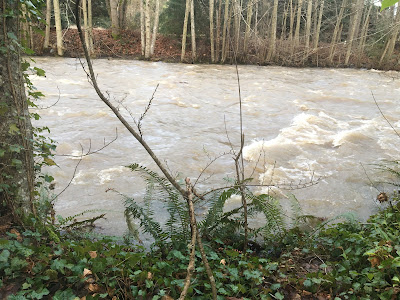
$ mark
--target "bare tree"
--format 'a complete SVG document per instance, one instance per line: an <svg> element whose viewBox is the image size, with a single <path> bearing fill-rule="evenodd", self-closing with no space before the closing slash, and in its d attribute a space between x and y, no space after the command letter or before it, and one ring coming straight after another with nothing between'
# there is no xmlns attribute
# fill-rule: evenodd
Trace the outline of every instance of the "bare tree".
<svg viewBox="0 0 400 300"><path fill-rule="evenodd" d="M44 48L48 48L49 46L50 31L51 23L51 15L52 9L51 0L46 0L46 22L45 33Z"/></svg>
<svg viewBox="0 0 400 300"><path fill-rule="evenodd" d="M357 0L357 2L353 3L353 12L354 16L353 20L348 37L347 46L347 50L345 60L345 64L348 64L352 51L352 47L355 39L357 35L355 34L358 30L360 22L361 16L363 10L364 0Z"/></svg>
<svg viewBox="0 0 400 300"><path fill-rule="evenodd" d="M275 54L276 46L276 34L277 26L278 6L278 0L274 0L273 10L271 24L271 28L269 42L269 49L267 57L267 61L271 61L273 58Z"/></svg>
<svg viewBox="0 0 400 300"><path fill-rule="evenodd" d="M119 17L118 14L118 6L119 0L110 0L111 21L112 34L114 38L120 35Z"/></svg>
<svg viewBox="0 0 400 300"><path fill-rule="evenodd" d="M214 63L215 61L215 55L214 36L214 0L209 0L209 17L210 35L210 42L211 58L211 62Z"/></svg>
<svg viewBox="0 0 400 300"><path fill-rule="evenodd" d="M56 30L57 40L57 54L60 56L64 55L63 54L63 40L61 22L61 16L60 11L59 0L53 0L54 11L55 17Z"/></svg>
<svg viewBox="0 0 400 300"><path fill-rule="evenodd" d="M330 62L332 63L334 55L334 53L338 37L339 36L340 38L341 26L341 25L345 8L347 4L347 0L343 0L339 13L336 19L336 22L332 38L331 42L329 58Z"/></svg>

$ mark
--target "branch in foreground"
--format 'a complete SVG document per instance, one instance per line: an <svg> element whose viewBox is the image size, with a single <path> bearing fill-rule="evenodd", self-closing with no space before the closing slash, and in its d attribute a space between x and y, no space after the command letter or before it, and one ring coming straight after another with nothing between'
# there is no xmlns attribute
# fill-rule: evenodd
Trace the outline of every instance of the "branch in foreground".
<svg viewBox="0 0 400 300"><path fill-rule="evenodd" d="M135 138L142 146L147 152L167 179L177 190L184 198L184 199L188 199L188 194L179 184L168 171L149 146L143 139L141 135L132 127L120 113L118 109L107 99L101 91L97 83L96 77L94 73L93 68L88 50L86 46L85 40L83 34L80 22L80 14L79 10L80 0L76 0L75 13L76 22L82 46L84 50L85 57L88 64L89 72L88 77L93 85L94 89L101 100L112 110L115 115L124 126ZM217 300L217 295L215 281L210 267L207 260L206 256L202 254L203 263L207 271L208 277L209 277L213 295L213 299ZM197 240L201 252L204 252L201 241L201 237L199 236L197 231ZM194 219L195 219L194 213L193 215ZM187 208L190 210L190 207Z"/></svg>

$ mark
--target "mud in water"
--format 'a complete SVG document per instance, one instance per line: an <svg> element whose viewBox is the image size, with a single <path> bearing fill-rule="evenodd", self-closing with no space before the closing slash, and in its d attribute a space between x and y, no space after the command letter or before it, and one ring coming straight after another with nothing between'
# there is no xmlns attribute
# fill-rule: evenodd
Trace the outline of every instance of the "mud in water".
<svg viewBox="0 0 400 300"><path fill-rule="evenodd" d="M246 146L244 150L248 176L255 178L255 183L274 184L275 188L257 190L275 193L281 200L283 207L289 207L286 195L295 194L305 213L326 217L332 217L344 212L353 211L363 219L378 209L375 198L384 187L376 182L387 177L373 165L383 161L399 159L400 140L381 115L372 97L373 93L386 117L396 129L400 130L400 107L398 103L400 88L399 73L368 70L334 69L298 69L275 67L239 66ZM237 80L235 66L170 64L159 62L104 60L94 60L95 71L102 89L132 124L143 112L158 83L159 85L150 109L142 123L144 138L157 154L179 178L190 177L193 181L202 174L196 188L201 191L222 185L226 177L233 178L235 173L232 156L230 141L237 150L239 145L239 113ZM107 220L101 222L102 231L108 234L123 234L126 228L123 215L123 201L119 195L107 190L113 189L142 201L144 182L124 166L137 162L156 171L154 164L108 109L97 97L77 59L49 58L36 58L37 66L46 70L47 78L33 77L34 85L47 96L38 105L51 108L39 110L42 119L34 125L47 125L51 130L51 136L58 141L56 161L59 167L51 167L47 171L56 178L56 194L66 187L71 179L82 152L97 150L117 136L117 140L101 151L83 158L68 189L57 199L56 208L59 214L66 216L88 209L97 209L107 213ZM318 184L306 189L285 190L281 188L302 187L304 183L318 179ZM217 156L222 156L203 172L208 163ZM239 205L240 199L231 199L229 205ZM159 209L160 220L167 218Z"/></svg>

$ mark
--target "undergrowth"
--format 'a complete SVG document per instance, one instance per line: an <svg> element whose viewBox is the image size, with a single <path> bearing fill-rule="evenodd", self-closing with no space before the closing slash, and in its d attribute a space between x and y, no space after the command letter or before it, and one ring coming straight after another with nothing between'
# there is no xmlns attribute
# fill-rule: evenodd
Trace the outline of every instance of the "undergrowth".
<svg viewBox="0 0 400 300"><path fill-rule="evenodd" d="M276 236L271 235L256 248L243 253L239 248L240 244L228 243L223 220L230 220L236 213L223 212L222 203L234 193L235 188L221 193L210 202L210 213L199 223L205 242L205 250L216 281L219 299L314 299L318 297L325 299L395 299L400 292L400 210L396 203L374 215L366 222L362 223L350 217L340 223L305 231L301 225L289 229L285 223ZM176 212L173 226L169 223L155 227L158 246L149 250L131 243L129 239L100 237L84 238L68 232L65 227L71 220L63 219L62 226L50 224L35 226L30 229L14 228L0 239L0 298L9 299L100 299L177 299L182 290L189 260L189 250L185 239L180 240L179 226L187 217ZM201 260L201 254L196 251L196 262L192 282L187 295L187 299L211 299L211 288ZM153 217L149 203L142 207L126 207L131 216L141 216L141 226L149 228L154 225L145 215ZM169 185L153 174L151 185L169 189ZM152 196L175 197L173 190L162 193L154 190ZM175 205L168 202L172 213L181 202L177 196ZM257 201L268 200L263 196L252 202L256 207ZM141 169L145 177L149 178L148 171ZM236 233L240 236L240 228Z"/></svg>

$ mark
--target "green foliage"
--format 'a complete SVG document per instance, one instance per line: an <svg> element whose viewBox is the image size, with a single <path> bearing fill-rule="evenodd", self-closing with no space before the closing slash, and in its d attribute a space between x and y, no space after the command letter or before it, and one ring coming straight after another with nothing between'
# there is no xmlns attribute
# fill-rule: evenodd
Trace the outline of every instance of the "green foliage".
<svg viewBox="0 0 400 300"><path fill-rule="evenodd" d="M386 8L391 7L389 6L393 6L400 0L382 0L381 3L381 11L385 9Z"/></svg>

